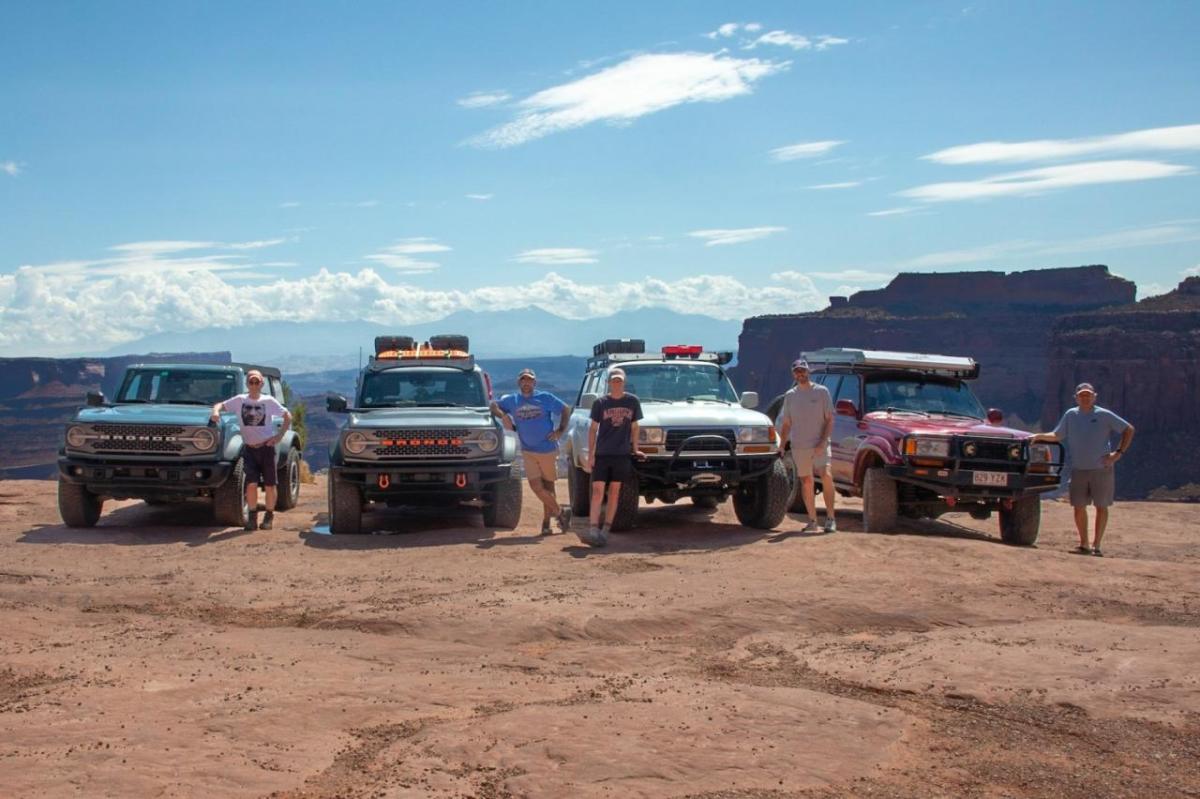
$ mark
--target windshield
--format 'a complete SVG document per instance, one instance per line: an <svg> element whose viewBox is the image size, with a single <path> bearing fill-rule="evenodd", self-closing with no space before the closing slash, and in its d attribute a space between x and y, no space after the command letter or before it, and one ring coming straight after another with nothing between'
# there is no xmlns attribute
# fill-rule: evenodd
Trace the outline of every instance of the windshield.
<svg viewBox="0 0 1200 799"><path fill-rule="evenodd" d="M626 374L626 390L644 401L660 401L713 400L736 403L738 398L730 382L721 369L715 365L698 363L672 363L668 364L621 364Z"/></svg>
<svg viewBox="0 0 1200 799"><path fill-rule="evenodd" d="M867 382L865 389L866 411L898 410L931 413L945 413L981 419L985 416L982 406L965 383L951 380L904 378L895 378Z"/></svg>
<svg viewBox="0 0 1200 799"><path fill-rule="evenodd" d="M478 373L454 368L400 368L379 372L369 372L364 376L361 388L359 407L366 408L384 407L439 406L470 406L479 407L488 405L483 383Z"/></svg>
<svg viewBox="0 0 1200 799"><path fill-rule="evenodd" d="M238 394L238 372L232 371L171 369L139 369L127 373L117 398L117 403L140 402L209 405L228 399Z"/></svg>

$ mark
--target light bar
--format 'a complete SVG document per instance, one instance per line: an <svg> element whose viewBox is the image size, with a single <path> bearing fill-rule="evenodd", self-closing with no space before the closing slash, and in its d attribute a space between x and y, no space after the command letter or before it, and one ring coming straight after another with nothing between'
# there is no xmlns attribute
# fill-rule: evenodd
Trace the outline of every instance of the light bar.
<svg viewBox="0 0 1200 799"><path fill-rule="evenodd" d="M703 351L703 345L666 345L661 348L662 353L667 356L682 357L695 357L700 355Z"/></svg>

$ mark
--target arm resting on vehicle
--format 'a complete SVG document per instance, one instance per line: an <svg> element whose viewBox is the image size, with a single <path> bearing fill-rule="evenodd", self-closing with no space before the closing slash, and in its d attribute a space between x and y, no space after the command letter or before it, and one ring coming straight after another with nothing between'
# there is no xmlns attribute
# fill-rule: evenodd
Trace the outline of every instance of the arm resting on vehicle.
<svg viewBox="0 0 1200 799"><path fill-rule="evenodd" d="M1047 432L1045 433L1038 433L1031 436L1029 440L1031 443L1052 442L1059 442L1059 436L1053 432Z"/></svg>

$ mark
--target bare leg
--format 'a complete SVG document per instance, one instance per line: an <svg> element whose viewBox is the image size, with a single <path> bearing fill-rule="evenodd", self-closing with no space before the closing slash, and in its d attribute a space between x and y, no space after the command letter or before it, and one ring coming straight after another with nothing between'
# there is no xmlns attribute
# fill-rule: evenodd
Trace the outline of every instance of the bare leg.
<svg viewBox="0 0 1200 799"><path fill-rule="evenodd" d="M1074 519L1079 539L1079 546L1086 548L1088 547L1088 523L1087 510L1086 506L1073 506Z"/></svg>
<svg viewBox="0 0 1200 799"><path fill-rule="evenodd" d="M535 494L544 506L543 521L547 521L560 512L560 508L553 493L553 484L548 481L543 481L540 477L535 479L531 477L528 481L531 488ZM548 491L547 487L548 482L550 487Z"/></svg>
<svg viewBox="0 0 1200 799"><path fill-rule="evenodd" d="M835 499L836 493L831 469L826 466L821 475L824 501L827 521L835 518Z"/></svg>
<svg viewBox="0 0 1200 799"><path fill-rule="evenodd" d="M616 514L619 498L621 483L617 482L610 482L608 492L608 503L606 515L606 527L611 530L611 527Z"/></svg>
<svg viewBox="0 0 1200 799"><path fill-rule="evenodd" d="M245 496L249 514L257 514L258 484L253 482L247 484L245 488Z"/></svg>
<svg viewBox="0 0 1200 799"><path fill-rule="evenodd" d="M805 507L810 521L815 524L817 520L815 501L815 488L813 475L800 476L802 495Z"/></svg>
<svg viewBox="0 0 1200 799"><path fill-rule="evenodd" d="M265 507L266 511L272 512L276 509L277 495L277 486L265 486Z"/></svg>
<svg viewBox="0 0 1200 799"><path fill-rule="evenodd" d="M1109 516L1109 509L1106 507L1096 507L1096 515L1093 548L1100 549L1101 540L1105 532Z"/></svg>
<svg viewBox="0 0 1200 799"><path fill-rule="evenodd" d="M605 483L601 482L592 482L592 490L591 503L589 517L590 527L598 527L600 523L601 506L604 498Z"/></svg>

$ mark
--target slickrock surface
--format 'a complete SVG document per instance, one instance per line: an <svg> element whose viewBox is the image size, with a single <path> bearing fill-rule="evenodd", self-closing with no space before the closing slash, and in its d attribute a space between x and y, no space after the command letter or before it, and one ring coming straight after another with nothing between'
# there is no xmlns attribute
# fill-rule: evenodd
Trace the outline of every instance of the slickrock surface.
<svg viewBox="0 0 1200 799"><path fill-rule="evenodd" d="M0 482L0 796L407 797L985 797L1197 796L1200 784L1200 505L1128 503L1116 507L1104 559L1073 555L1069 507L1048 501L1038 548L1017 550L998 543L994 524L958 515L906 525L894 535L862 534L858 502L846 500L836 535L801 536L799 516L766 533L739 527L728 505L709 513L688 504L643 506L638 530L613 536L608 550L588 550L569 535L537 536L540 509L527 492L522 529L492 532L474 511L390 510L368 518L389 534L335 538L323 534L325 486L320 478L272 531L251 533L212 527L202 506L152 507L136 502L110 503L94 531L60 526L52 481Z"/></svg>

